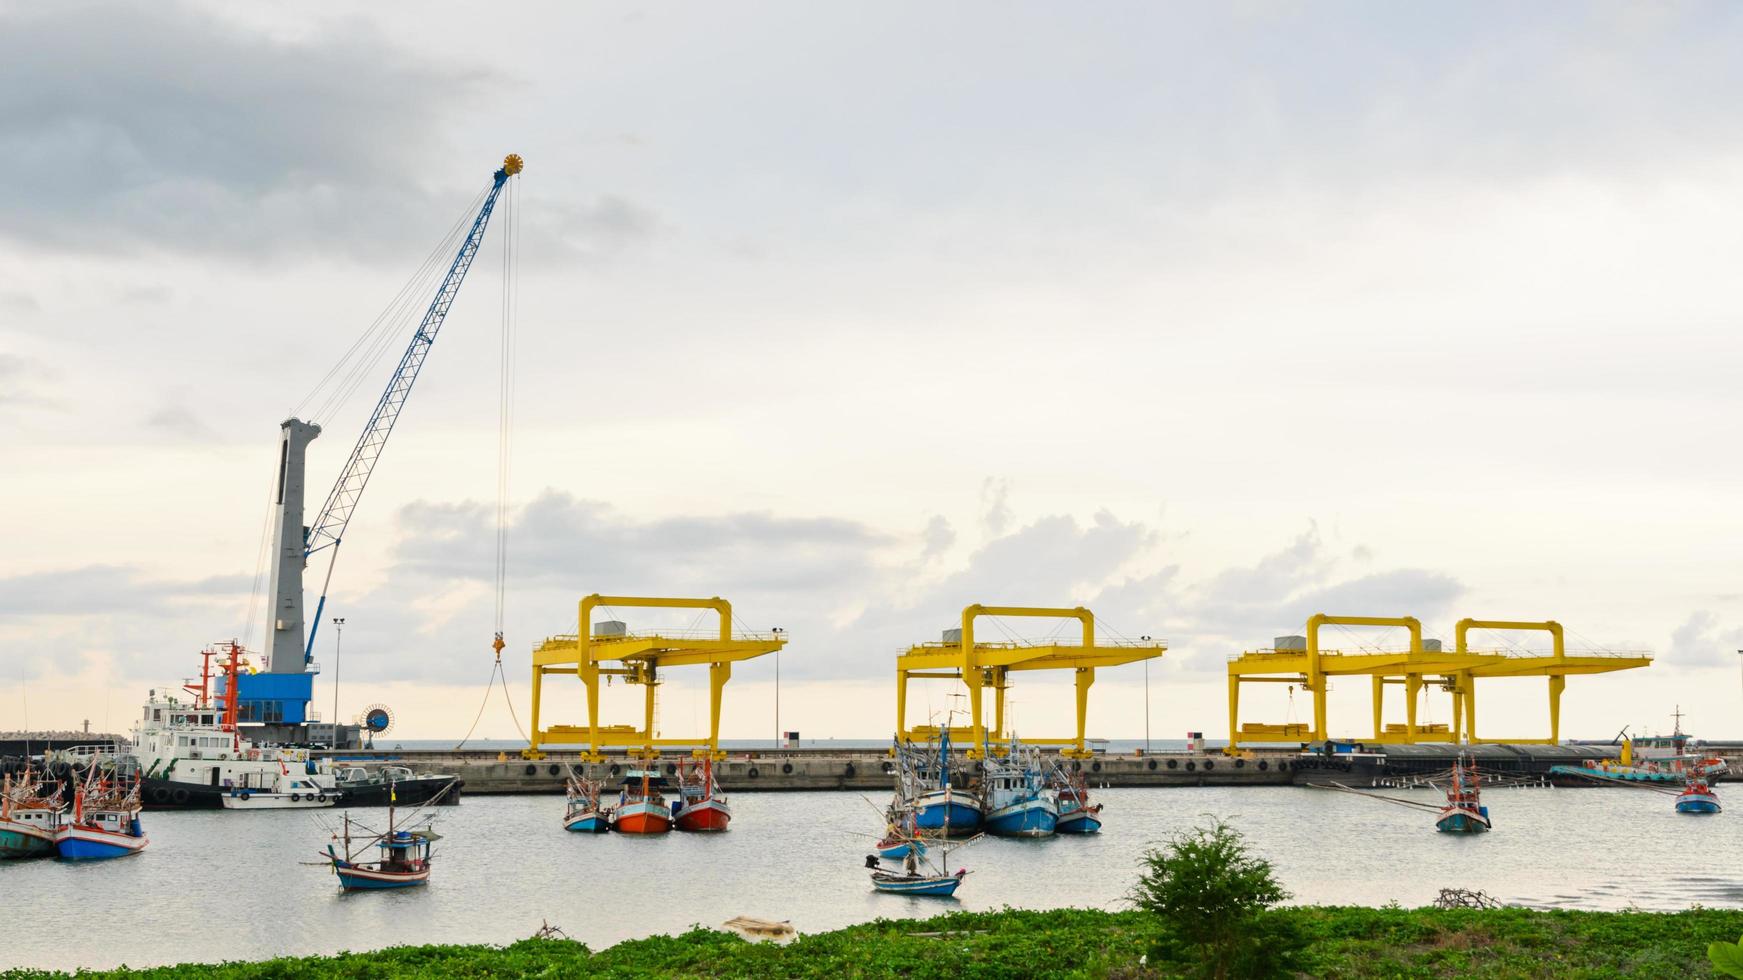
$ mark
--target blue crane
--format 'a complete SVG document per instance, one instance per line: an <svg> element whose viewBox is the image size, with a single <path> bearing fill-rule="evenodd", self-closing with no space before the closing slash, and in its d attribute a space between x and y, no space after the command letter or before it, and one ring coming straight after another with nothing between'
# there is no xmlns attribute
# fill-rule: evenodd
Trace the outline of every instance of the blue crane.
<svg viewBox="0 0 1743 980"><path fill-rule="evenodd" d="M299 669L312 662L315 639L327 596L337 552L353 514L442 325L475 258L499 196L510 177L522 172L523 160L511 153L493 176L493 182L443 280L354 447L340 475L313 523L302 528L301 559L303 564L318 551L329 550L328 566L314 617L310 623ZM281 582L277 600L282 609L287 598L283 591L294 584L296 591L296 620L300 620L301 586L299 573L295 582ZM284 502L283 474L279 499ZM272 670L285 670L275 662Z"/></svg>

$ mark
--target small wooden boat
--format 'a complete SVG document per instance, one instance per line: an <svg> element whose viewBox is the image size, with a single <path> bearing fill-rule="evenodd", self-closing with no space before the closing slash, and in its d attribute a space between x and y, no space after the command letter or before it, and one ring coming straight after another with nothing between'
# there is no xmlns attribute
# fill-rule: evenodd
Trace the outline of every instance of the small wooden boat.
<svg viewBox="0 0 1743 980"><path fill-rule="evenodd" d="M349 813L345 814L342 833L336 834L324 852L345 891L393 889L426 885L431 875L431 844L440 837L425 825L417 828L397 827L395 809L391 804L388 811L388 828L384 833L353 836ZM357 860L362 855L367 854L372 846L379 852L374 860Z"/></svg>
<svg viewBox="0 0 1743 980"><path fill-rule="evenodd" d="M1675 808L1677 812L1685 813L1708 814L1721 812L1721 806L1705 775L1693 774L1686 780L1684 790L1676 797Z"/></svg>
<svg viewBox="0 0 1743 980"><path fill-rule="evenodd" d="M0 784L0 859L11 859L52 856L57 850L55 841L65 808L61 798L63 789L57 784L53 794L43 795L42 783L28 766L16 783L8 773Z"/></svg>
<svg viewBox="0 0 1743 980"><path fill-rule="evenodd" d="M601 803L601 785L599 781L579 776L571 769L568 775L565 816L563 822L568 831L583 833L604 833L610 830L611 810Z"/></svg>
<svg viewBox="0 0 1743 980"><path fill-rule="evenodd" d="M672 826L672 811L668 808L662 790L669 787L664 775L653 769L632 769L625 773L619 800L611 815L612 830L630 834L661 834L669 832Z"/></svg>
<svg viewBox="0 0 1743 980"><path fill-rule="evenodd" d="M680 800L675 813L676 826L680 831L697 832L726 831L731 818L731 812L726 797L715 781L710 757L699 767L687 761L680 772Z"/></svg>
<svg viewBox="0 0 1743 980"><path fill-rule="evenodd" d="M875 845L879 857L885 860L902 860L912 852L922 857L926 851L926 845L920 838L912 810L904 807L899 793L885 811L886 826L884 835Z"/></svg>
<svg viewBox="0 0 1743 980"><path fill-rule="evenodd" d="M881 892L934 897L951 897L969 872L961 867L953 873L948 871L948 857L951 846L948 842L941 842L939 861L934 865L923 850L917 853L911 852L903 858L900 872L885 871L877 854L867 855L865 865L870 871L871 882L874 889ZM980 834L955 845L961 847L980 839Z"/></svg>
<svg viewBox="0 0 1743 980"><path fill-rule="evenodd" d="M128 787L116 781L98 778L94 767L86 781L75 790L71 817L56 828L55 847L60 858L67 861L101 860L127 856L141 852L149 843L140 821L139 785L136 779Z"/></svg>
<svg viewBox="0 0 1743 980"><path fill-rule="evenodd" d="M1488 831L1491 827L1488 809L1480 802L1480 779L1474 764L1468 763L1462 752L1455 762L1450 775L1451 781L1447 791L1446 803L1440 810L1436 823L1438 831L1454 833L1478 833Z"/></svg>

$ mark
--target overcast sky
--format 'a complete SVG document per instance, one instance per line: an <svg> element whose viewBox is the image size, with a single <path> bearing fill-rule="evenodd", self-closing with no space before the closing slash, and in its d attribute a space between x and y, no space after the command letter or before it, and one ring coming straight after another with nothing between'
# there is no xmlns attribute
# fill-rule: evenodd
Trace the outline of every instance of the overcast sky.
<svg viewBox="0 0 1743 980"><path fill-rule="evenodd" d="M1743 170L1743 9L1721 3L1534 5L877 3L529 4L500 8L386 2L361 5L0 4L0 489L11 518L0 557L0 727L126 727L147 689L191 673L204 643L245 633L278 425L371 322L513 151L528 161L518 187L521 289L506 661L524 722L528 650L543 635L574 631L575 600L588 592L727 596L746 628L785 627L780 724L811 736L884 737L891 728L894 654L950 625L967 602L1091 606L1121 635L1165 637L1170 653L1150 671L1150 725L1156 737L1227 730L1223 661L1324 613L1418 616L1439 637L1461 616L1561 620L1580 649L1653 649L1648 671L1570 681L1564 734L1666 729L1678 703L1699 735L1742 737L1739 411ZM390 702L407 737L457 736L471 722L490 669L501 281L500 222L461 296L349 532L328 612L348 617L340 715ZM313 496L330 484L391 364L383 361L310 450ZM1091 732L1129 738L1145 731L1142 669L1103 672ZM1541 734L1542 681L1484 688L1484 734ZM736 671L725 734L773 733L773 662ZM1066 729L1070 678L1031 677L1013 694L1018 732ZM701 730L701 676L667 684L663 725ZM1333 729L1360 735L1369 718L1364 684L1333 690ZM1253 695L1253 720L1284 720L1286 693ZM951 703L941 685L917 695L914 721ZM584 721L578 684L545 717ZM1397 644L1381 632L1334 635L1337 646ZM515 724L497 704L479 731L509 737ZM635 612L631 627L686 624Z"/></svg>

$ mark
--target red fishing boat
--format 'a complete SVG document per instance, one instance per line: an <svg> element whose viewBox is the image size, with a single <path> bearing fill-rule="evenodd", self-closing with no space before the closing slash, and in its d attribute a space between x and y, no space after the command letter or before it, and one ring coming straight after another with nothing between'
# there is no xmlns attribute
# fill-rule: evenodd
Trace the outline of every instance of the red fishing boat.
<svg viewBox="0 0 1743 980"><path fill-rule="evenodd" d="M625 773L619 800L612 813L611 821L612 829L622 833L637 834L664 834L672 828L672 814L661 791L669 787L664 775L653 769L632 769Z"/></svg>
<svg viewBox="0 0 1743 980"><path fill-rule="evenodd" d="M712 769L712 759L707 759L699 767L687 761L680 772L680 802L674 814L678 830L694 832L724 831L728 829L731 813L726 797L715 781Z"/></svg>

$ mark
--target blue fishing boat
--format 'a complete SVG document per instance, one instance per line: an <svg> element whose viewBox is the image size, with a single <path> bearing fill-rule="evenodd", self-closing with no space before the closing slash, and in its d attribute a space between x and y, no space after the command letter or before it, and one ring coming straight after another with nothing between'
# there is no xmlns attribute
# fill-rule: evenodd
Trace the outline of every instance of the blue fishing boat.
<svg viewBox="0 0 1743 980"><path fill-rule="evenodd" d="M130 787L105 779L99 779L94 767L85 782L75 790L71 817L56 828L55 847L60 859L69 861L102 860L132 855L141 852L149 843L140 821L139 783L135 781Z"/></svg>
<svg viewBox="0 0 1743 980"><path fill-rule="evenodd" d="M1056 765L1052 785L1058 804L1058 816L1055 832L1059 834L1097 834L1102 828L1101 814L1103 807L1101 803L1090 803L1087 781L1081 771L1068 774Z"/></svg>
<svg viewBox="0 0 1743 980"><path fill-rule="evenodd" d="M942 843L939 860L935 865L927 855L923 846L904 855L900 872L884 871L879 854L867 855L865 865L870 871L873 888L879 892L934 897L951 897L969 872L962 867L953 872L947 870L950 844ZM977 835L956 845L960 847L979 839Z"/></svg>
<svg viewBox="0 0 1743 980"><path fill-rule="evenodd" d="M388 813L388 828L384 833L362 836L354 840L348 812L344 818L343 832L335 835L324 852L344 891L395 889L427 885L431 872L431 844L440 837L426 826L411 829L395 826L395 808L390 805ZM374 860L359 860L360 855L367 854L372 847L379 852Z"/></svg>
<svg viewBox="0 0 1743 980"><path fill-rule="evenodd" d="M1721 807L1718 799L1704 776L1695 775L1688 779L1682 792L1676 797L1675 808L1677 812L1685 813L1708 814L1721 812Z"/></svg>
<svg viewBox="0 0 1743 980"><path fill-rule="evenodd" d="M945 835L970 835L980 830L984 817L984 803L975 793L951 785L949 727L943 726L938 753L933 767L937 784L934 788L920 790L911 802L916 830L924 833Z"/></svg>
<svg viewBox="0 0 1743 980"><path fill-rule="evenodd" d="M1013 740L1006 759L995 759L990 751L986 752L983 781L986 803L984 826L987 832L997 836L1024 837L1046 837L1055 833L1059 815L1057 799L1043 778L1037 754Z"/></svg>
<svg viewBox="0 0 1743 980"><path fill-rule="evenodd" d="M611 809L601 803L602 786L600 781L579 776L571 769L568 773L564 827L571 832L586 833L607 833L610 829Z"/></svg>
<svg viewBox="0 0 1743 980"><path fill-rule="evenodd" d="M875 846L879 857L886 860L902 860L912 853L923 857L927 849L915 826L913 811L905 805L899 792L885 811L886 826L884 835Z"/></svg>
<svg viewBox="0 0 1743 980"><path fill-rule="evenodd" d="M62 788L57 784L53 794L44 795L41 782L28 767L16 782L8 773L0 786L0 859L12 859L51 856L56 853L55 839L65 808L61 800Z"/></svg>

